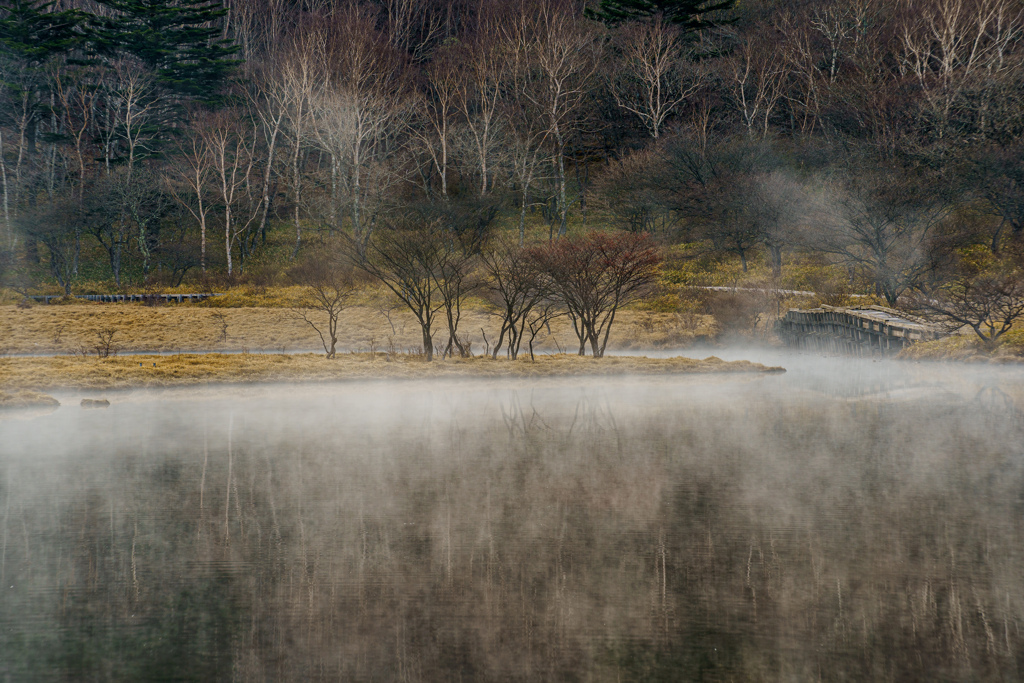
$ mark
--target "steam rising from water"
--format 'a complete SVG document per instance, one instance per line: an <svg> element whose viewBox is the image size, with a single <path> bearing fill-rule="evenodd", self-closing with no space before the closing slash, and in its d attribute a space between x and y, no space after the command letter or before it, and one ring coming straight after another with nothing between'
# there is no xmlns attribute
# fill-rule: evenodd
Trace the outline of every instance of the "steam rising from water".
<svg viewBox="0 0 1024 683"><path fill-rule="evenodd" d="M762 360L790 368L785 376L494 382L383 383L160 392L115 396L107 412L67 408L34 420L0 422L0 500L3 592L0 596L0 671L14 680L171 677L254 680L655 679L803 678L908 679L1017 677L1022 646L1024 533L1021 514L1024 375L1018 372L788 357Z"/></svg>

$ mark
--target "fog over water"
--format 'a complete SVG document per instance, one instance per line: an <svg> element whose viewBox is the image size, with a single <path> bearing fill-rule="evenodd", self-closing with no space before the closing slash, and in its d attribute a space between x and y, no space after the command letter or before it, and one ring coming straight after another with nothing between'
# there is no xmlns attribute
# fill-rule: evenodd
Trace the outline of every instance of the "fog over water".
<svg viewBox="0 0 1024 683"><path fill-rule="evenodd" d="M1024 659L1024 371L1011 367L915 364L737 349L716 355L784 365L786 375L492 381L376 382L108 393L109 410L82 410L77 392L57 396L64 405L50 415L6 414L0 423L0 681L98 680L622 681L633 680L1019 680Z"/></svg>

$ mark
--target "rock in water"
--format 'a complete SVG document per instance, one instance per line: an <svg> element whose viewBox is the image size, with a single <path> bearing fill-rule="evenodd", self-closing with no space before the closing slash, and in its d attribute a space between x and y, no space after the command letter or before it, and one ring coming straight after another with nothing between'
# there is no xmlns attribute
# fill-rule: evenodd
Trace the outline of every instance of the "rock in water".
<svg viewBox="0 0 1024 683"><path fill-rule="evenodd" d="M81 407L86 409L101 408L107 408L110 404L109 400L105 399L86 399L81 400Z"/></svg>

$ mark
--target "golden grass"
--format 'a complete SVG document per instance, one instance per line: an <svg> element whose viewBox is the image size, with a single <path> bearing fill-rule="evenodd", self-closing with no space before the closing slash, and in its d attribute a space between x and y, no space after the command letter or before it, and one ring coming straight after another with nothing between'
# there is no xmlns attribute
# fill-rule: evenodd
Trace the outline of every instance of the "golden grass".
<svg viewBox="0 0 1024 683"><path fill-rule="evenodd" d="M37 305L24 310L12 305L0 306L0 355L33 353L44 354L94 353L101 330L115 329L114 344L118 350L142 352L320 350L320 341L316 333L289 308L262 307L218 308L184 304L149 307L139 304L82 303L58 306ZM419 326L409 311L384 299L378 306L362 302L343 311L340 323L339 348L349 350L387 350L392 343L398 351L421 347ZM714 322L711 316L631 310L622 310L616 318L608 350L677 348L686 345L699 335L714 335ZM479 303L465 311L459 333L471 341L474 353L485 351L482 328L492 344L497 340L498 320ZM536 348L543 351L575 350L576 341L567 321L562 319L552 324L551 334L541 334ZM434 342L445 342L446 332L438 328Z"/></svg>
<svg viewBox="0 0 1024 683"><path fill-rule="evenodd" d="M0 390L0 409L37 407L60 406L59 402L51 396L36 391L24 389L9 392Z"/></svg>
<svg viewBox="0 0 1024 683"><path fill-rule="evenodd" d="M987 348L975 334L955 334L936 340L914 344L901 351L899 358L910 360L927 361L954 361L977 362L1010 363L1024 362L1024 329L1009 330L1002 336L994 348Z"/></svg>
<svg viewBox="0 0 1024 683"><path fill-rule="evenodd" d="M313 354L189 354L170 356L141 356L106 358L62 356L10 358L0 359L0 385L8 391L55 388L100 388L109 389L180 386L208 383L315 382L376 379L418 379L458 377L511 378L626 375L631 374L654 375L699 373L760 373L785 371L745 361L728 362L713 357L702 360L686 358L651 359L640 357L608 357L601 359L571 355L538 356L536 361L482 358L437 360L427 363L422 357L399 355L387 361L387 354L346 354L332 360Z"/></svg>

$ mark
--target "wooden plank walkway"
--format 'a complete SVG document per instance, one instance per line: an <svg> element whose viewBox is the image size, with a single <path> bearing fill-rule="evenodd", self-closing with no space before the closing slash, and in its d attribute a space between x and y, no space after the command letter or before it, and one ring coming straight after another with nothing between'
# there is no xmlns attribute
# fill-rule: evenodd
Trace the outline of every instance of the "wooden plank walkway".
<svg viewBox="0 0 1024 683"><path fill-rule="evenodd" d="M778 333L786 344L796 348L861 356L882 355L898 352L912 343L940 338L944 335L937 327L911 320L894 310L878 306L853 307L849 308L823 306L811 310L791 309L778 323Z"/></svg>
<svg viewBox="0 0 1024 683"><path fill-rule="evenodd" d="M129 303L133 302L150 303L188 303L199 302L212 297L223 296L223 293L199 293L195 294L118 294L74 295L74 298L88 301L108 303ZM48 304L53 300L61 299L62 295L34 295L27 298Z"/></svg>

